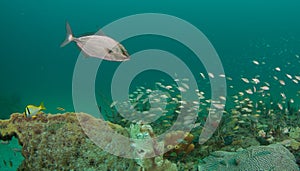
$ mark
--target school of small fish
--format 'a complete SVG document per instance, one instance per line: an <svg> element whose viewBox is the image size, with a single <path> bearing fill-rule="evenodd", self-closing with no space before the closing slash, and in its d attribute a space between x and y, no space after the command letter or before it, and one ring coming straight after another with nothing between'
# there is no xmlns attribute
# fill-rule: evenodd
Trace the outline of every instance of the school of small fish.
<svg viewBox="0 0 300 171"><path fill-rule="evenodd" d="M288 87L291 83L298 85L300 80L300 73L292 73L286 67L292 63L288 62L280 66L271 66L269 79L263 77L265 73L261 75L257 74L251 77L243 74L240 78L230 77L224 73L200 72L198 78L201 83L209 84L209 81L218 77L226 79L230 94L226 97L221 96L218 101L213 101L209 98L204 96L207 89L199 90L192 90L199 97L198 101L189 102L182 100L182 94L186 93L190 91L189 78L175 78L173 84L168 84L161 82L156 82L154 89L143 87L138 87L136 91L129 95L129 100L124 102L119 102L115 101L108 105L112 109L117 108L119 113L123 117L122 121L138 122L149 123L158 122L164 126L168 127L172 125L177 117L184 112L181 126L190 124L194 127L198 127L202 124L197 118L200 112L206 113L215 111L209 107L212 105L217 109L222 109L227 106L221 102L228 102L230 111L224 111L224 113L231 112L232 116L238 123L243 124L249 121L257 121L263 111L267 109L268 103L276 105L279 110L285 111L289 103L293 104L297 101L299 101L300 91L298 86L294 95L296 96L291 96L291 92L287 93L287 90L291 91ZM66 26L67 33L65 41L61 44L61 48L74 40L84 55L112 61L125 61L130 59L126 49L121 44L109 37L104 35L93 35L76 38L74 37L68 22L67 21ZM261 59L255 59L251 61L255 68L266 66L265 58ZM26 112L32 113L33 109L26 108ZM269 115L273 115L273 109L268 111ZM155 93L158 90L163 91L163 94ZM60 106L56 110L65 111ZM36 106L34 112L41 110ZM298 60L300 55L295 55ZM237 87L243 87L243 89L237 89ZM238 130L238 126L233 129ZM278 100L272 101L273 98ZM117 115L111 115L114 117Z"/></svg>
<svg viewBox="0 0 300 171"><path fill-rule="evenodd" d="M180 119L181 126L190 124L192 128L202 126L204 122L198 119L199 113L206 114L209 112L214 112L210 107L211 103L216 109L222 109L227 106L219 102L224 101L228 101L227 105L234 106L223 113L231 113L233 119L237 121L240 124L244 124L250 121L257 121L262 114L267 110L268 103L276 105L278 109L285 112L287 103L295 104L296 99L293 99L300 96L300 89L295 93L296 97L289 97L285 91L290 83L298 84L300 80L300 74L283 73L283 67L275 66L273 72L275 73L269 77L274 78L274 81L268 79L268 81L264 80L261 75L256 75L253 77L242 76L239 78L230 77L224 74L218 74L211 72L199 74L199 79L204 82L209 82L207 78L211 79L215 79L217 76L221 78L226 78L228 86L234 93L227 97L219 97L220 101L213 103L211 99L204 96L207 94L205 90L193 90L199 98L198 101L188 102L182 100L181 94L190 91L189 80L185 78L180 79L178 78L174 79L174 84L168 84L161 82L156 82L156 90L159 90L166 92L166 94L156 96L152 94L155 90L144 87L139 87L136 91L129 95L130 99L128 102L121 104L122 108L120 112L126 119L134 122L153 123L168 127L172 126L177 117L184 112L183 118ZM242 90L232 89L239 86L233 85L238 79L245 89ZM258 60L253 60L252 63L258 67L267 62L262 62ZM274 115L274 108L268 111L270 116ZM156 103L163 104L164 107L157 107ZM272 98L277 99L277 102L269 102ZM113 102L109 107L114 107L117 102ZM127 109L137 109L132 112ZM239 130L239 127L235 127L234 130ZM150 112L149 108L154 108ZM283 90L280 92L276 92L279 90ZM197 114L195 118L195 113Z"/></svg>

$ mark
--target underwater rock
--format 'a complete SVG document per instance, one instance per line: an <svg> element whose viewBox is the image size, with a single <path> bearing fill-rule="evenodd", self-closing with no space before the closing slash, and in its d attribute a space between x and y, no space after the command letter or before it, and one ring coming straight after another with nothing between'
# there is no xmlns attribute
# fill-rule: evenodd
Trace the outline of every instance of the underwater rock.
<svg viewBox="0 0 300 171"><path fill-rule="evenodd" d="M133 147L134 151L134 153L139 157L135 159L138 165L139 165L143 168L151 168L153 164L153 159L149 158L152 156L155 156L155 153L154 144L151 138L153 137L149 136L153 133L152 129L150 125L135 124L131 124L129 129L128 129L131 139L132 137L132 142L131 146ZM143 131L142 128L145 127L145 126L150 128L145 131ZM138 141L140 140L145 140L143 141ZM144 145L145 143L146 145L146 146Z"/></svg>
<svg viewBox="0 0 300 171"><path fill-rule="evenodd" d="M125 168L130 170L136 168L135 161L112 155L104 151L90 140L83 131L77 119L77 114L89 121L95 120L104 124L105 122L99 119L94 118L89 115L81 113L65 113L67 114L50 115L52 114L44 115L39 115L36 119L26 118L21 114L12 114L10 120L0 120L0 139L5 140L11 139L13 135L16 136L22 146L22 154L25 158L23 162L19 167L19 170L74 170L108 170L108 168L114 170L122 170ZM117 126L111 128L114 129L122 129L115 131L122 132L127 132L124 128ZM112 141L107 143L112 143Z"/></svg>
<svg viewBox="0 0 300 171"><path fill-rule="evenodd" d="M65 113L67 114L51 115L39 115L36 119L26 118L21 114L12 114L10 120L0 120L0 139L5 140L9 139L13 136L16 136L23 147L22 150L22 154L25 158L23 162L19 167L19 170L41 170L42 167L45 170L73 170L71 169L80 170L88 169L95 170L106 170L110 168L114 170L131 169L135 168L136 165L133 160L130 160L112 155L104 151L90 140L83 131L77 119L77 115L80 115L88 120L95 120L103 124L106 122L94 118L89 115L81 113L76 114L74 113ZM117 130L120 132L127 132L125 130Z"/></svg>
<svg viewBox="0 0 300 171"><path fill-rule="evenodd" d="M300 128L298 127L294 128L291 128L290 132L289 133L289 137L296 140L300 141Z"/></svg>
<svg viewBox="0 0 300 171"><path fill-rule="evenodd" d="M128 127L128 131L132 140L132 146L135 154L140 157L135 159L136 163L140 166L140 170L161 171L176 171L178 170L176 164L169 161L170 160L164 159L162 155L159 154L163 152L163 143L155 141L155 136L152 128L150 125L139 123L136 124L131 124L129 129ZM151 158L150 157L150 156L156 156ZM146 143L146 146L142 145ZM144 141L139 141L139 140L143 140Z"/></svg>
<svg viewBox="0 0 300 171"><path fill-rule="evenodd" d="M95 118L87 114L83 113L48 114L43 114L39 115L35 118L25 118L23 114L16 113L11 115L10 119L4 120L0 120L0 140L10 140L13 136L17 138L22 148L22 154L25 159L19 167L18 170L104 170L140 170L140 167L135 160L116 156L109 153L103 150L90 140L81 127L82 122L85 122L88 126L83 129L88 129L93 133L99 132L99 129L104 132L108 130L107 125L113 130L126 137L130 137L128 131L124 128L118 125ZM160 163L160 167L156 165L153 170L176 170L176 164L172 163L167 160L163 160L158 163ZM123 145L119 146L130 145L111 138L109 133L106 137L101 137L101 141L109 146L118 143ZM77 121L80 117L81 122ZM113 150L120 151L118 148ZM98 129L94 129L96 125Z"/></svg>
<svg viewBox="0 0 300 171"><path fill-rule="evenodd" d="M246 149L235 152L231 152L219 151L214 152L209 156L203 159L202 162L198 166L198 170L201 171L211 170L220 171L229 170L227 171L250 170L276 170L280 171L281 170L298 171L299 169L296 163L296 160L292 153L291 153L283 146L279 144L274 144L267 146L262 146L250 147Z"/></svg>
<svg viewBox="0 0 300 171"><path fill-rule="evenodd" d="M300 142L299 142L294 139L289 139L285 140L281 142L280 143L286 147L290 147L294 150L298 150L300 146Z"/></svg>

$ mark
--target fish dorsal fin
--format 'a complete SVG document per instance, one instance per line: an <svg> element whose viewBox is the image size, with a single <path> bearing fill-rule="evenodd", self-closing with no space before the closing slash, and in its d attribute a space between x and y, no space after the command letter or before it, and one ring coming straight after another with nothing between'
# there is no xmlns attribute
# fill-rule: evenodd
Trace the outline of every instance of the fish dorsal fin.
<svg viewBox="0 0 300 171"><path fill-rule="evenodd" d="M89 36L93 35L102 36L107 36L101 31L97 31L96 33L92 32L87 32L83 34L81 34L81 37Z"/></svg>
<svg viewBox="0 0 300 171"><path fill-rule="evenodd" d="M102 36L106 36L102 30L98 30L95 34L95 35Z"/></svg>

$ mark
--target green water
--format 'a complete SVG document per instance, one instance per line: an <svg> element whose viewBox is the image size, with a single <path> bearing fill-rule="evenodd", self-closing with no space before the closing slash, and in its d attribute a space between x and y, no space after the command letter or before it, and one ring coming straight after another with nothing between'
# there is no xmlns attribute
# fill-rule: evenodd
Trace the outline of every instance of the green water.
<svg viewBox="0 0 300 171"><path fill-rule="evenodd" d="M22 163L22 161L24 158L21 153L21 146L18 145L18 140L15 138L14 138L7 144L5 143L8 141L0 141L1 142L0 146L1 158L0 166L0 170L6 171L11 170L17 170L18 166Z"/></svg>
<svg viewBox="0 0 300 171"><path fill-rule="evenodd" d="M74 43L63 48L59 47L65 37L65 23L67 19L71 25L75 36L79 36L96 32L104 26L118 19L131 15L142 13L161 13L175 16L184 20L195 26L205 34L217 51L222 62L226 76L232 77L233 81L227 82L228 86L233 84L234 89L228 88L228 96L233 95L250 87L241 81L241 77L253 78L258 75L261 81L271 83L270 92L274 98L280 99L280 92L284 92L288 99L293 98L295 102L295 106L299 106L299 84L295 84L285 76L286 73L293 75L300 75L300 59L296 57L300 54L300 24L299 17L300 1L295 0L285 1L263 1L258 0L250 1L173 1L169 0L161 1L156 0L146 1L133 0L129 1L101 1L97 0L85 1L68 0L62 1L52 1L48 0L40 1L29 0L25 1L17 0L13 1L4 0L0 1L0 19L1 23L0 30L1 43L0 74L0 118L8 118L11 112L22 112L27 104L39 104L42 100L47 108L46 113L58 113L57 107L62 107L69 111L74 111L72 100L72 80L74 67L80 51ZM130 54L147 49L161 49L173 53L186 62L193 71L194 75L199 77L199 72L206 72L201 62L189 57L194 55L189 49L178 42L164 37L152 35L144 35L131 38L122 42ZM113 62L104 62L102 66L96 81L96 90L102 93L109 100L111 79L118 64ZM133 87L149 85L159 80L169 78L165 75L157 72L148 72L140 73L132 83ZM274 74L285 81L286 85L281 87L273 78ZM198 85L205 91L209 91L209 83L198 81ZM252 60L266 63L262 65L253 65ZM282 73L274 71L274 67L281 67Z"/></svg>
<svg viewBox="0 0 300 171"><path fill-rule="evenodd" d="M79 53L78 49L75 44L69 45L63 49L59 47L65 36L65 20L69 21L75 35L79 36L88 33L92 33L109 23L120 18L139 13L162 13L176 16L190 22L204 33L215 47L222 61L226 74L237 79L242 75L251 75L258 74L263 77L270 68L277 65L281 66L288 61L292 64L285 67L287 73L300 73L299 64L295 58L295 54L299 54L299 30L300 25L298 11L300 4L297 0L287 2L279 1L256 1L246 2L232 1L228 2L218 1L205 2L185 1L180 2L168 1L150 1L146 2L136 1L123 1L111 3L107 1L71 1L55 2L47 0L42 2L32 1L16 1L12 2L8 1L2 1L0 6L1 28L0 26L1 42L0 76L1 80L0 89L2 98L6 99L13 96L19 99L17 108L20 113L28 103L38 104L43 100L49 112L56 112L57 105L72 111L72 97L71 90L73 69ZM186 50L174 43L170 45L168 39L157 44L159 38L150 40L142 37L124 43L130 54L142 49L153 48L165 49L177 52L182 59ZM254 59L258 60L265 57L266 65L256 68L250 63ZM7 118L8 112L13 112L4 108L14 104L4 102L0 109ZM104 67L109 68L117 65L107 62ZM101 83L104 87L110 85L104 79ZM108 78L112 75L112 71L107 71ZM291 85L293 90L296 85Z"/></svg>

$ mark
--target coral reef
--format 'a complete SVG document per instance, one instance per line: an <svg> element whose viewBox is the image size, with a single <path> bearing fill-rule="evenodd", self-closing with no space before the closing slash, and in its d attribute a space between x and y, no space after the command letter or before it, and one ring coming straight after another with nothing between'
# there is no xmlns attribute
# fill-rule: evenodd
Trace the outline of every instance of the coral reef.
<svg viewBox="0 0 300 171"><path fill-rule="evenodd" d="M176 131L168 133L163 140L163 145L156 141L156 134L150 125L141 123L131 124L129 128L125 128L119 125L104 121L83 113L47 114L40 114L35 118L26 118L21 114L16 113L11 115L10 119L4 120L0 120L0 140L9 141L12 137L16 137L22 147L22 153L24 160L18 168L20 170L35 170L43 168L46 170L110 170L151 170L158 171L167 170L171 171L182 170L249 170L267 169L272 170L282 169L295 170L297 167L294 156L288 150L294 153L296 157L300 147L298 139L298 128L290 128L287 130L282 130L282 136L277 136L276 131L265 129L254 129L252 134L249 130L244 136L240 134L227 133L228 127L232 128L232 125L221 125L210 140L201 145L195 143L195 136L199 130L198 128L190 133L182 131ZM127 138L131 138L130 144L126 144L118 139L111 138L111 134L100 137L102 143L107 144L107 148L111 147L115 144L122 144L119 146L128 146L128 152L139 154L141 157L134 159L129 159L122 157L117 157L122 155L120 149L114 149L120 155L114 155L107 152L96 145L87 135L85 131L88 130L94 135L98 135L99 129L104 132L108 131L106 126ZM274 135L275 139L272 143L281 142L282 145L256 146L262 144L257 140L257 136L264 138ZM137 140L142 140L150 144L145 148L141 148ZM224 152L227 151L235 151L239 148L246 149L235 152ZM242 126L237 130L241 131L247 128ZM198 165L200 158L204 158L202 163ZM83 123L89 127L81 127ZM161 151L168 151L162 155Z"/></svg>
<svg viewBox="0 0 300 171"><path fill-rule="evenodd" d="M164 155L165 158L173 158L177 159L185 157L188 154L192 151L194 150L195 146L193 143L194 138L193 134L186 132L186 133L182 131L176 131L167 134L164 141L164 147L166 150L164 151L167 151ZM184 137L183 139L181 138Z"/></svg>
<svg viewBox="0 0 300 171"><path fill-rule="evenodd" d="M93 143L86 135L78 121L78 116L93 129L93 125L99 126L101 130L106 131L104 126L107 122L94 118L88 114L80 113L69 113L53 115L51 114L44 114L38 115L36 119L30 118L25 118L22 114L14 113L9 120L0 120L0 140L10 140L13 136L17 137L19 142L22 146L22 154L25 158L23 162L19 167L19 170L91 170L140 170L140 166L134 160L116 156L108 153ZM125 136L129 137L127 130L121 126L110 123L106 124L112 129ZM160 167L155 170L166 170L175 165L167 160L160 160ZM120 143L110 137L101 137L106 144Z"/></svg>
<svg viewBox="0 0 300 171"><path fill-rule="evenodd" d="M141 170L169 171L177 171L177 167L176 164L172 163L169 161L163 158L160 154L162 154L164 149L163 148L165 142L157 142L154 135L152 127L150 125L139 123L135 124L131 124L130 128L128 130L132 139L132 144L134 151L134 153L139 157L135 159L137 163L137 164L141 166ZM141 141L138 140L143 140ZM156 156L154 157L151 156Z"/></svg>
<svg viewBox="0 0 300 171"><path fill-rule="evenodd" d="M287 128L283 130L287 135L288 133L288 138L283 140L283 141L279 142L283 145L292 151L292 152L297 151L299 150L300 146L300 141L299 143L300 137L300 128L298 127L294 127L296 128L290 128L290 130Z"/></svg>
<svg viewBox="0 0 300 171"><path fill-rule="evenodd" d="M296 128L291 128L291 130L289 132L289 137L296 140L300 141L300 128L298 127L294 127Z"/></svg>
<svg viewBox="0 0 300 171"><path fill-rule="evenodd" d="M280 143L286 147L289 147L294 150L298 150L300 146L300 142L299 142L294 139L289 139L285 140L281 142Z"/></svg>
<svg viewBox="0 0 300 171"><path fill-rule="evenodd" d="M203 163L199 164L198 169L199 171L206 170L232 170L230 171L239 170L286 170L295 171L299 170L299 169L295 161L295 158L286 148L279 144L273 144L268 146L260 146L250 147L244 150L233 152L218 151L214 152L209 156L203 159Z"/></svg>

